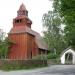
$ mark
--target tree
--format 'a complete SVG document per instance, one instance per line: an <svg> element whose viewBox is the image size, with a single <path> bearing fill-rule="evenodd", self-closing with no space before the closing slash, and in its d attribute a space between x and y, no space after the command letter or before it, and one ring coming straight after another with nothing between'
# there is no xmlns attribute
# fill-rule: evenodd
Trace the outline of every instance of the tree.
<svg viewBox="0 0 75 75"><path fill-rule="evenodd" d="M9 48L12 43L6 36L7 35L3 32L4 31L0 29L0 58L3 58L1 59L6 58L7 58L8 53L9 49Z"/></svg>
<svg viewBox="0 0 75 75"><path fill-rule="evenodd" d="M75 48L75 0L54 0L53 4L54 2L54 10L57 11L60 15L62 19L63 23L64 24L65 24L64 32L66 41L67 41L69 47L70 46L74 46ZM57 8L56 9L56 7L57 7Z"/></svg>
<svg viewBox="0 0 75 75"><path fill-rule="evenodd" d="M61 28L61 18L60 20L59 14L53 11L49 11L48 13L43 15L43 25L46 29L46 31L44 31L44 38L45 40L48 44L48 46L50 50L51 51L58 54L61 52L61 49L62 51L65 46L65 42L64 42Z"/></svg>
<svg viewBox="0 0 75 75"><path fill-rule="evenodd" d="M6 59L8 55L9 48L11 44L10 40L7 38L5 38L0 44L0 57L1 59L5 58Z"/></svg>
<svg viewBox="0 0 75 75"><path fill-rule="evenodd" d="M5 34L1 28L0 31L0 42L2 42L4 40L5 36Z"/></svg>
<svg viewBox="0 0 75 75"><path fill-rule="evenodd" d="M4 42L5 36L5 34L1 28L0 31L0 58L2 58L4 52L5 46Z"/></svg>

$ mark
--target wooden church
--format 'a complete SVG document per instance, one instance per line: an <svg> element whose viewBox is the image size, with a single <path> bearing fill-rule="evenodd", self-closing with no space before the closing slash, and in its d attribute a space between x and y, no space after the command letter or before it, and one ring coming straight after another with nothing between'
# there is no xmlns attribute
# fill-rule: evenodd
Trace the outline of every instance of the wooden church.
<svg viewBox="0 0 75 75"><path fill-rule="evenodd" d="M39 33L36 32L31 29L32 22L28 17L28 12L24 4L22 4L17 12L17 17L13 19L13 26L9 33L8 34L8 38L13 41L14 41L14 44L10 46L12 47L9 48L8 58L11 59L30 59L35 56L42 54L40 53L47 54L48 52L47 44L42 40L42 39Z"/></svg>

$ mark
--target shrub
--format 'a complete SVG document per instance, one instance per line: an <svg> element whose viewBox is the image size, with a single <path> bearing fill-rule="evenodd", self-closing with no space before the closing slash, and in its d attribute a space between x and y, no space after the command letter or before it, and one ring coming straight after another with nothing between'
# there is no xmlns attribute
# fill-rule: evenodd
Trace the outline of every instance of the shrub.
<svg viewBox="0 0 75 75"><path fill-rule="evenodd" d="M56 59L58 56L52 53L50 53L47 55L47 59Z"/></svg>
<svg viewBox="0 0 75 75"><path fill-rule="evenodd" d="M45 54L41 55L35 56L31 59L38 60L46 60L47 59L47 55L43 55Z"/></svg>

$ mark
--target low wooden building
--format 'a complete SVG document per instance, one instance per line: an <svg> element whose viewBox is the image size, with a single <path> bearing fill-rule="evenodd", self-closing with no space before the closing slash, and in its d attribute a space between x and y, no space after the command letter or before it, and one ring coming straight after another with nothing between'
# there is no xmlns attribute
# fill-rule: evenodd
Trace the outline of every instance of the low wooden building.
<svg viewBox="0 0 75 75"><path fill-rule="evenodd" d="M47 44L43 41L39 33L36 32L31 29L31 26L32 22L28 17L28 12L24 4L22 4L17 12L17 17L13 19L13 27L10 31L8 35L8 38L13 41L16 42L8 49L10 49L8 54L8 58L11 59L30 59L34 56L36 56L42 53L45 54L48 52Z"/></svg>

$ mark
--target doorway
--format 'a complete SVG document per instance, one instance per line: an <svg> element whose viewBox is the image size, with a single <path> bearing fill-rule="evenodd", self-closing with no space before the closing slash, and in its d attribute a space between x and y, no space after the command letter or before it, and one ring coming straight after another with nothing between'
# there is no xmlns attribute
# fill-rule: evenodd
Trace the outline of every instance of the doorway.
<svg viewBox="0 0 75 75"><path fill-rule="evenodd" d="M65 56L65 64L73 64L73 54L71 53L66 53Z"/></svg>

